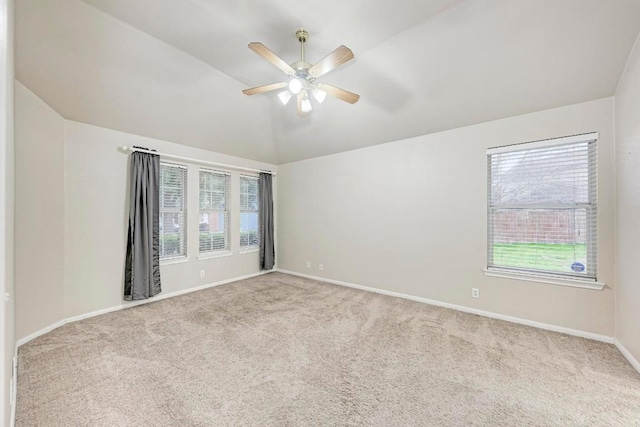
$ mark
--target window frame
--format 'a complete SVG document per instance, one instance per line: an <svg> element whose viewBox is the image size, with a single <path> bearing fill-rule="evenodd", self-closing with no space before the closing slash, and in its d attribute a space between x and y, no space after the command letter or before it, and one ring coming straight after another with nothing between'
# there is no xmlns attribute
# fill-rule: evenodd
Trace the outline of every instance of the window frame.
<svg viewBox="0 0 640 427"><path fill-rule="evenodd" d="M232 212L231 201L232 194L231 187L231 173L226 171L203 167L199 167L198 172L198 255L197 260L204 260L229 256L233 254L232 248L231 227L232 222L231 217ZM224 248L207 251L202 251L200 244L200 218L203 213L209 213L211 209L202 210L201 205L201 199L203 191L208 191L201 187L200 183L201 173L225 176L224 203L224 219L225 229L223 233L225 245Z"/></svg>
<svg viewBox="0 0 640 427"><path fill-rule="evenodd" d="M160 175L163 167L180 169L182 172L182 178L181 201L182 209L170 209L162 208L162 201L159 207L159 223L160 223L164 213L182 213L182 226L179 234L181 242L184 242L183 247L184 251L180 254L174 254L167 256L160 255L159 258L161 265L179 263L188 261L188 203L187 199L188 195L188 165L170 162L160 161ZM159 200L162 200L162 179L160 179L159 188ZM159 230L159 248L162 248L162 236L165 234Z"/></svg>
<svg viewBox="0 0 640 427"><path fill-rule="evenodd" d="M597 132L586 134L497 147L487 149L487 211L486 260L484 272L487 276L507 278L601 290L606 285L597 280L597 262L598 257L597 226L598 219L597 210L597 188L598 182L597 159L597 143L599 136ZM585 209L587 217L586 222L587 236L593 236L593 239L587 239L587 265L594 265L594 276L580 277L569 273L557 272L551 270L533 269L525 267L497 266L492 264L494 239L493 228L493 212L501 209L526 210L542 209L547 210L568 210L575 211L579 209ZM581 143L594 144L594 148L588 148L589 164L588 175L589 199L587 203L546 203L534 204L518 203L493 205L492 200L492 155L542 148L548 148ZM596 216L592 220L589 216Z"/></svg>
<svg viewBox="0 0 640 427"><path fill-rule="evenodd" d="M260 204L260 198L259 177L252 175L241 174L239 181L239 197L240 199L239 214L241 217L243 213L256 213L258 216L258 230L257 228L258 238L257 236L258 241L256 245L242 245L242 228L241 230L242 220L239 221L239 243L240 253L247 253L256 252L260 250L260 237L259 226ZM243 209L242 202L242 183L243 179L248 180L252 180L256 182L257 190L258 205L256 210L247 210ZM246 192L247 196L250 194Z"/></svg>

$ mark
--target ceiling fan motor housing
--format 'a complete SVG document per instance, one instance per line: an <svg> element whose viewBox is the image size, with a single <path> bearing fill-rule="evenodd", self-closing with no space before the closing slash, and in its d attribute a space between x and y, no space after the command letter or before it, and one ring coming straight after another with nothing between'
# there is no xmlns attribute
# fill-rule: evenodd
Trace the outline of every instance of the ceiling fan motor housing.
<svg viewBox="0 0 640 427"><path fill-rule="evenodd" d="M301 77L301 75L306 76L308 73L309 68L313 65L303 61L297 61L290 64L292 68L296 71L295 75L299 77Z"/></svg>

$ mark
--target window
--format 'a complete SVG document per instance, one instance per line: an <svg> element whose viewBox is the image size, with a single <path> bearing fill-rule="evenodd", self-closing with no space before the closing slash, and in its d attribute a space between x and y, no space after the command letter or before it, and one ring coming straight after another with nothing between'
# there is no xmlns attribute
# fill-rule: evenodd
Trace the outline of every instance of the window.
<svg viewBox="0 0 640 427"><path fill-rule="evenodd" d="M200 207L199 230L199 250L200 254L217 254L230 251L230 215L229 211L230 207L230 177L229 173L203 169L200 169L199 178L199 186L200 196L199 201Z"/></svg>
<svg viewBox="0 0 640 427"><path fill-rule="evenodd" d="M258 177L240 175L240 249L249 249L258 248L259 244L258 219L259 211L259 194Z"/></svg>
<svg viewBox="0 0 640 427"><path fill-rule="evenodd" d="M187 178L187 167L168 163L160 163L160 197L159 216L160 246L160 258L163 259L183 257L186 256L186 200Z"/></svg>
<svg viewBox="0 0 640 427"><path fill-rule="evenodd" d="M596 147L597 133L490 149L488 149L488 270L499 270L570 279L597 280L597 174L597 152Z"/></svg>

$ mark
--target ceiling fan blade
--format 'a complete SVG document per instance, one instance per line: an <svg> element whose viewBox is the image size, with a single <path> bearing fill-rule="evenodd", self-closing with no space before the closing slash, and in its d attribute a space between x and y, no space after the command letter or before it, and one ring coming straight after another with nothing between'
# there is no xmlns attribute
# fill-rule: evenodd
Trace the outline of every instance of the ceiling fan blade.
<svg viewBox="0 0 640 427"><path fill-rule="evenodd" d="M318 83L317 88L324 91L329 95L344 101L352 104L356 103L359 99L359 95L337 87L323 83Z"/></svg>
<svg viewBox="0 0 640 427"><path fill-rule="evenodd" d="M246 95L252 95L259 94L283 88L287 86L287 82L283 82L279 83L276 83L245 89L242 92Z"/></svg>
<svg viewBox="0 0 640 427"><path fill-rule="evenodd" d="M304 116L308 113L306 113L302 111L302 107L303 93L301 92L297 94L297 112L298 116Z"/></svg>
<svg viewBox="0 0 640 427"><path fill-rule="evenodd" d="M334 69L340 65L352 59L354 56L351 50L343 45L337 48L316 64L309 69L309 75L316 78L321 76Z"/></svg>
<svg viewBox="0 0 640 427"><path fill-rule="evenodd" d="M261 43L257 42L249 43L248 47L253 51L264 58L271 63L284 72L289 75L294 75L295 71L292 67L285 62L269 49Z"/></svg>

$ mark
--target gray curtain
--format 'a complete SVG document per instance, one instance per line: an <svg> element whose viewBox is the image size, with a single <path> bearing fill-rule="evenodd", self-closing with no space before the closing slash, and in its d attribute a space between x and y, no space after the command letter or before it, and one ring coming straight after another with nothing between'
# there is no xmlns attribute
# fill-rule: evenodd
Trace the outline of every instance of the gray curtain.
<svg viewBox="0 0 640 427"><path fill-rule="evenodd" d="M260 251L260 265L262 270L271 270L275 263L274 231L273 214L272 174L264 173L260 173L259 182L259 195L260 199L259 210Z"/></svg>
<svg viewBox="0 0 640 427"><path fill-rule="evenodd" d="M142 300L156 295L161 292L159 261L159 211L160 161L158 155L139 152L133 152L130 157L130 200L129 227L125 268L124 300Z"/></svg>

